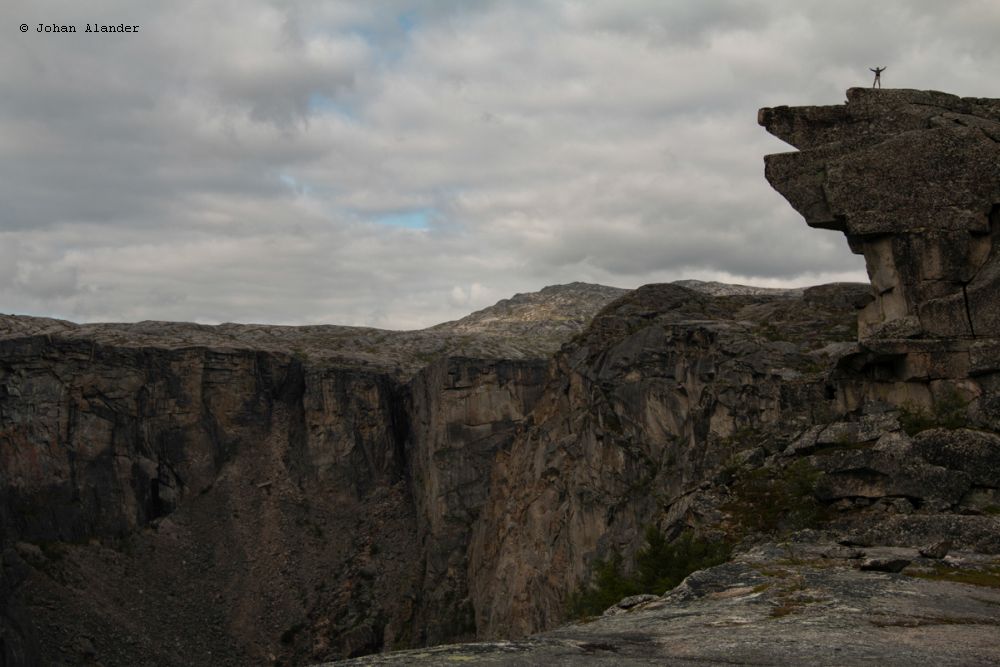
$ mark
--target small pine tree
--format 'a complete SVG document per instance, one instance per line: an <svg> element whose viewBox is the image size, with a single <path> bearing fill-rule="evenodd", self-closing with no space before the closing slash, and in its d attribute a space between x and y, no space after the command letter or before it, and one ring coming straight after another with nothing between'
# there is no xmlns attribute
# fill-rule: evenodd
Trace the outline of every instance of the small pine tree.
<svg viewBox="0 0 1000 667"><path fill-rule="evenodd" d="M671 543L657 527L650 526L645 532L646 545L636 553L634 572L630 574L623 574L623 559L620 553L614 552L605 560L595 562L591 583L583 585L569 597L568 616L575 618L597 615L626 597L642 593L662 594L676 586L691 572L720 564L728 560L731 550L730 545L723 541L711 541L697 538L688 530Z"/></svg>

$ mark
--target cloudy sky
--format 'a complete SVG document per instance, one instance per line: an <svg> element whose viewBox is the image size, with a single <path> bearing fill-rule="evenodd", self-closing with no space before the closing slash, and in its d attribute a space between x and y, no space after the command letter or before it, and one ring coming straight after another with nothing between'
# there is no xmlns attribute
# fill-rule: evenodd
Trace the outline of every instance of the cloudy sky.
<svg viewBox="0 0 1000 667"><path fill-rule="evenodd" d="M315 0L1 0L0 22L0 312L53 316L80 321L191 320L203 322L335 323L412 329L455 318L518 292L578 280L628 287L686 277L775 286L864 279L863 263L836 233L810 230L763 178L762 155L790 149L755 124L759 106L840 103L848 86L871 84L870 66L886 65L885 86L938 89L969 96L1000 96L1000 3L995 0L864 0L700 0ZM85 34L86 23L140 25L138 34ZM75 25L77 34L36 33L38 23Z"/></svg>

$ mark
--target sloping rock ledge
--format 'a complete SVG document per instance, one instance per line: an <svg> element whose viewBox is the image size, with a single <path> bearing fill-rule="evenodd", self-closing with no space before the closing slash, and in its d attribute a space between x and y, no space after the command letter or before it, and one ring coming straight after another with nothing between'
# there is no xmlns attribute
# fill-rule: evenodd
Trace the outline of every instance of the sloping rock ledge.
<svg viewBox="0 0 1000 667"><path fill-rule="evenodd" d="M1000 558L960 552L939 560L922 557L917 549L881 547L861 551L830 542L813 544L766 544L746 551L727 564L693 573L673 591L623 610L613 607L600 617L520 640L457 644L364 657L327 665L442 665L466 662L494 665L706 665L729 664L754 665L838 665L871 664L909 666L914 664L957 665L1000 664L1000 645L995 641L1000 623ZM864 559L905 560L911 563L899 574L860 570Z"/></svg>

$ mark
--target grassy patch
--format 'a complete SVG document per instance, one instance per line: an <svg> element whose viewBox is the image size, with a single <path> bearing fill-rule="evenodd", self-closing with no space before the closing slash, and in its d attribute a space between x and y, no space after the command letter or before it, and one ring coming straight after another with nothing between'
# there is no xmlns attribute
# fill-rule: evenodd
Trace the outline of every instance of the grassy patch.
<svg viewBox="0 0 1000 667"><path fill-rule="evenodd" d="M934 403L931 411L908 404L903 405L900 409L899 419L901 427L907 434L912 436L922 431L934 428L958 429L967 425L967 409L969 402L956 389L948 389Z"/></svg>
<svg viewBox="0 0 1000 667"><path fill-rule="evenodd" d="M636 554L634 570L629 574L624 571L622 555L616 552L607 559L598 561L594 568L591 583L585 584L569 598L568 615L574 619L599 614L625 597L643 593L662 594L676 586L691 572L723 563L729 558L731 547L727 542L703 540L687 531L671 543L658 529L649 528L646 533L646 545Z"/></svg>
<svg viewBox="0 0 1000 667"><path fill-rule="evenodd" d="M801 610L808 605L825 601L824 597L808 592L805 577L800 574L795 574L785 577L778 585L780 591L777 600L778 604L771 609L770 614L771 618L781 618Z"/></svg>
<svg viewBox="0 0 1000 667"><path fill-rule="evenodd" d="M801 459L781 469L762 468L737 474L732 484L735 499L722 508L732 515L741 530L749 532L773 532L790 531L820 526L827 518L827 509L815 498L814 489L821 472L810 465L807 459Z"/></svg>
<svg viewBox="0 0 1000 667"><path fill-rule="evenodd" d="M910 576L937 581L947 581L1000 589L1000 566L994 566L984 570L974 569L963 569L955 568L944 565L937 565L930 571L922 571L904 572Z"/></svg>
<svg viewBox="0 0 1000 667"><path fill-rule="evenodd" d="M770 614L771 618L781 618L800 611L808 605L816 603L824 602L825 598L803 593L805 585L800 582L800 585L789 590L779 599L779 603L771 609Z"/></svg>

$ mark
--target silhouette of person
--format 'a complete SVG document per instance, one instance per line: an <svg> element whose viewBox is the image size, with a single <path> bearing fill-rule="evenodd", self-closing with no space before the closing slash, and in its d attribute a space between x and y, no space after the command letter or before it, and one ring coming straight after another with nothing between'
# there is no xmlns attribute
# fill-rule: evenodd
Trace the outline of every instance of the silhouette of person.
<svg viewBox="0 0 1000 667"><path fill-rule="evenodd" d="M876 84L880 90L881 88L881 72L887 68L884 65L883 67L869 68L869 70L875 73L875 76L872 88L876 88Z"/></svg>

